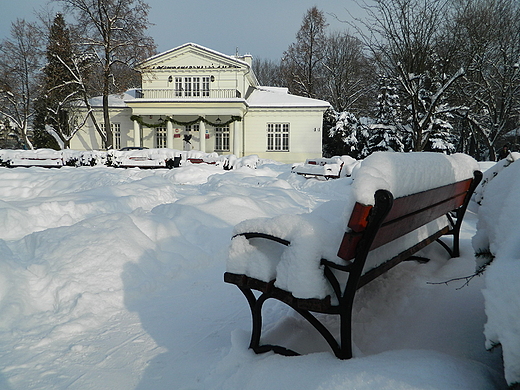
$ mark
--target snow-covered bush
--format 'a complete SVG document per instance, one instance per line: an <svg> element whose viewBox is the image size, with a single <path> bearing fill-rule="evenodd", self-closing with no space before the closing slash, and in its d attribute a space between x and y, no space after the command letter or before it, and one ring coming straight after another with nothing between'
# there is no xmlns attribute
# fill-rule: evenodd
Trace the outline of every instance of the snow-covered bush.
<svg viewBox="0 0 520 390"><path fill-rule="evenodd" d="M490 349L497 345L502 345L505 375L509 385L520 385L520 285L519 281L520 271L520 231L517 224L520 219L519 197L520 189L520 163L510 163L506 170L503 166L507 163L503 160L496 164L496 169L490 169L486 172L487 182L483 183L485 192L480 195L481 205L478 212L477 232L473 238L473 246L476 252L491 254L488 259L493 261L487 265L485 273L485 282L486 286L483 291L487 321L484 332L486 337L486 347ZM484 266L483 260L481 256L477 260L477 268Z"/></svg>

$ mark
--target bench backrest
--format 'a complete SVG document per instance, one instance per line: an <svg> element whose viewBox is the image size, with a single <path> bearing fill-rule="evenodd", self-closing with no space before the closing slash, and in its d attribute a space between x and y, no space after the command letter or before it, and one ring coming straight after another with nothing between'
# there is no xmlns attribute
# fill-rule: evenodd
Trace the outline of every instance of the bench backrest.
<svg viewBox="0 0 520 390"><path fill-rule="evenodd" d="M428 223L462 206L470 190L473 178L395 199L388 214L381 225L370 248L372 250L403 236ZM337 255L345 260L352 260L356 254L356 248L368 223L369 216L373 206L356 203L350 218L348 225L349 230L345 233Z"/></svg>

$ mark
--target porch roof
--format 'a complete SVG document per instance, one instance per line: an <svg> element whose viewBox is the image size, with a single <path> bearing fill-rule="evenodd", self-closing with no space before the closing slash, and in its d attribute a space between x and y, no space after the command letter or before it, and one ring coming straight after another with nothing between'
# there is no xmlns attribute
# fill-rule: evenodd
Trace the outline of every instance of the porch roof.
<svg viewBox="0 0 520 390"><path fill-rule="evenodd" d="M324 110L330 107L330 104L326 101L293 95L288 92L288 88L276 87L259 87L254 89L247 99L248 107L255 108L274 107L287 108L303 107L312 108L323 108Z"/></svg>

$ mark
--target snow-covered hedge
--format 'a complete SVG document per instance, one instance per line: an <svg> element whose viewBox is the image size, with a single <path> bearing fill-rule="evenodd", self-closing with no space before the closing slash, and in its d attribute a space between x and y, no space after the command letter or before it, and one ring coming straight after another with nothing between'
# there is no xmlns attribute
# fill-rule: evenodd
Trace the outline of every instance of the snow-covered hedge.
<svg viewBox="0 0 520 390"><path fill-rule="evenodd" d="M475 191L475 195L474 200L481 205L484 194L486 188L489 182L495 177L504 169L517 160L520 159L520 153L516 152L512 152L504 159L499 161L495 164L484 171L483 177L481 182Z"/></svg>
<svg viewBox="0 0 520 390"><path fill-rule="evenodd" d="M178 159L179 166L191 164L190 160L195 159L227 169L231 169L246 166L253 168L258 164L259 158L255 155L238 158L234 155L219 155L215 153L205 153L197 150L187 151L181 151L173 149L162 148L158 149L145 149L98 151L58 150L49 149L27 150L12 150L4 149L0 150L0 166L16 167L21 166L41 166L50 167L73 166L97 166L102 165L116 167L164 167L170 168L174 167L174 159Z"/></svg>
<svg viewBox="0 0 520 390"><path fill-rule="evenodd" d="M518 225L520 218L520 163L503 160L487 171L485 176L487 180L480 192L481 205L478 212L477 232L473 238L473 247L477 253L488 253L487 257L477 257L477 266L480 270L485 262L491 261L485 271L485 282L486 286L483 291L487 321L485 327L486 347L490 349L499 344L502 346L505 374L506 379L510 385L520 385L520 232Z"/></svg>

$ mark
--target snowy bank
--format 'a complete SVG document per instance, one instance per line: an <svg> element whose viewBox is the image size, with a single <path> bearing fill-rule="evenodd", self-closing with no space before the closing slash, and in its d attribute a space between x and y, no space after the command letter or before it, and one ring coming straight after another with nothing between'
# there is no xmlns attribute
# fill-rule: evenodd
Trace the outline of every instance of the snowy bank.
<svg viewBox="0 0 520 390"><path fill-rule="evenodd" d="M485 299L485 306L488 319L485 326L486 348L492 348L500 343L502 347L506 379L510 385L520 384L520 285L519 281L520 273L520 231L517 224L520 219L519 195L520 191L520 162L502 161L489 170L490 174L481 198L481 205L478 212L479 220L477 226L477 233L473 239L473 245L476 252L488 252L494 258L485 271L486 287L483 292ZM482 266L485 257L478 262L478 267Z"/></svg>

